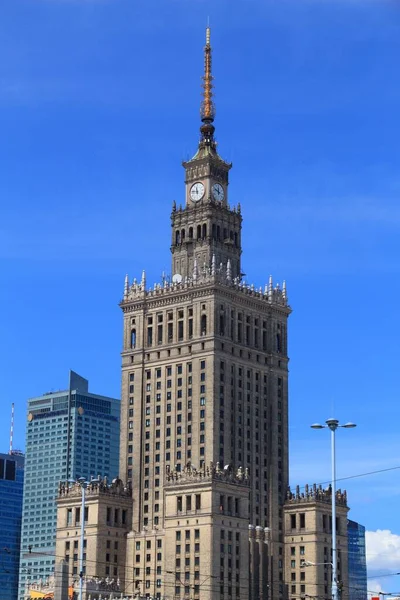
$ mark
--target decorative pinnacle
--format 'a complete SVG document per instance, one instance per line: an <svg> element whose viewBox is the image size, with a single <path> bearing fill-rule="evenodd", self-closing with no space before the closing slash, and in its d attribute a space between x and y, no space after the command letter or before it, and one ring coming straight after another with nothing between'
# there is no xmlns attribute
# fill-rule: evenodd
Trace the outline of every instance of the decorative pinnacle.
<svg viewBox="0 0 400 600"><path fill-rule="evenodd" d="M206 44L204 50L204 72L202 88L203 86L203 99L200 112L203 123L210 124L214 121L215 115L215 106L212 99L213 95L213 90L212 61L212 56L211 58L212 51L210 43L210 28L209 25L206 29Z"/></svg>

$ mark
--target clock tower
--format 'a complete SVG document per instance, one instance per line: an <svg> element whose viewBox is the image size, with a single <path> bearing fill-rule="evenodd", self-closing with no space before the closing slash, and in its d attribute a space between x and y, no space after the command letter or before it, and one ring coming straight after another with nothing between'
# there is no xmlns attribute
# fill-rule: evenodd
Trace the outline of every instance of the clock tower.
<svg viewBox="0 0 400 600"><path fill-rule="evenodd" d="M192 159L182 163L185 170L185 207L178 206L174 203L171 217L172 231L172 274L176 280L190 280L197 277L200 272L223 271L230 274L231 278L239 281L241 277L241 222L240 206L230 208L228 201L229 172L232 165L221 158L217 151L217 143L214 137L215 129L213 124L215 116L215 108L213 100L213 84L210 36L210 28L206 29L206 44L204 50L205 60L203 82L203 98L200 111L202 124L200 128L200 139L198 149Z"/></svg>
<svg viewBox="0 0 400 600"><path fill-rule="evenodd" d="M173 281L165 280L148 289L144 270L140 281L126 277L121 305L124 316L120 452L120 478L131 483L133 494L131 531L126 536L125 581L129 582L128 594L159 600L173 597L177 600L285 600L283 509L288 482L288 381L287 322L290 311L286 288L266 277L262 288L245 282L241 268L241 236L242 218L239 206L229 205L228 184L231 165L220 157L215 138L210 32L207 28L199 143L195 155L185 163L185 200L179 208L174 204L171 217L172 233L171 248Z"/></svg>

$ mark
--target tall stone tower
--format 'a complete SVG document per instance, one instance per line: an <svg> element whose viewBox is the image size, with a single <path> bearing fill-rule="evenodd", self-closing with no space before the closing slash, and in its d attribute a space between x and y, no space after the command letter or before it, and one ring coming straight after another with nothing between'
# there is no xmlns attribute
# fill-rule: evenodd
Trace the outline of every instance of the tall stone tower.
<svg viewBox="0 0 400 600"><path fill-rule="evenodd" d="M210 33L207 28L199 147L193 158L185 163L185 206L172 209L172 277L151 288L147 288L145 271L139 281L126 279L121 307L124 315L120 467L121 479L132 481L133 493L132 529L127 540L126 593L137 592L157 597L213 599L280 598L284 593L283 507L288 480L288 392L287 319L290 312L285 286L273 285L271 277L263 289L244 282L241 266L241 209L228 203L228 177L231 166L219 156L215 139Z"/></svg>

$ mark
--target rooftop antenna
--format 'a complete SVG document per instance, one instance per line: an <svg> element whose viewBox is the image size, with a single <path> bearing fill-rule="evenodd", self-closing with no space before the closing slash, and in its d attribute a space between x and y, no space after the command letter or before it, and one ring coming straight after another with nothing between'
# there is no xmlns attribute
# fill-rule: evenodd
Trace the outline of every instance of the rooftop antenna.
<svg viewBox="0 0 400 600"><path fill-rule="evenodd" d="M11 455L13 451L13 441L14 421L14 403L12 403L11 414L11 420L10 435L10 439L9 454Z"/></svg>

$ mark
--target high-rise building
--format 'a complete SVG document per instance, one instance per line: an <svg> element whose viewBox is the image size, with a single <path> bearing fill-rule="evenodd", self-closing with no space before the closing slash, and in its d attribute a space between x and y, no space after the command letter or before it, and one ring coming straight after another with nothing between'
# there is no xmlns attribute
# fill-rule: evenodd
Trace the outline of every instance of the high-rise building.
<svg viewBox="0 0 400 600"><path fill-rule="evenodd" d="M366 545L365 544L365 526L349 519L347 523L348 543L348 555L349 577L349 595L352 600L366 600L368 596L367 587Z"/></svg>
<svg viewBox="0 0 400 600"><path fill-rule="evenodd" d="M306 487L301 493L298 485L295 492L288 491L284 509L285 525L285 581L287 588L287 598L294 600L310 598L318 598L318 600L330 600L332 596L332 492L331 485L326 489L315 485ZM347 538L347 516L348 510L346 493L339 490L336 493L336 513L337 581L341 599L346 600L354 598L349 592Z"/></svg>
<svg viewBox="0 0 400 600"><path fill-rule="evenodd" d="M285 285L273 285L272 278L262 287L246 284L242 268L241 207L230 205L229 173L232 166L219 155L215 138L210 32L207 28L201 112L200 142L193 158L183 163L185 174L184 207L173 205L171 217L171 278L148 289L144 271L140 282L126 280L121 306L124 317L124 343L122 355L122 383L120 475L124 481L132 480L133 498L132 528L127 541L127 580L134 578L134 588L147 595L212 599L281 598L284 593L284 525L283 509L288 481L288 383L287 320L290 313Z"/></svg>
<svg viewBox="0 0 400 600"><path fill-rule="evenodd" d="M22 512L24 468L24 456L18 452L12 452L8 454L0 454L0 524L1 536L0 559L0 581L1 599L6 600L16 600L18 592L18 579L20 544Z"/></svg>
<svg viewBox="0 0 400 600"><path fill-rule="evenodd" d="M89 393L88 381L71 371L69 389L63 391L47 393L28 401L23 509L21 543L20 576L20 598L24 598L25 588L32 581L45 578L53 572L55 562L56 512L56 499L60 480L81 477L89 478L100 474L114 479L118 473L120 400Z"/></svg>

